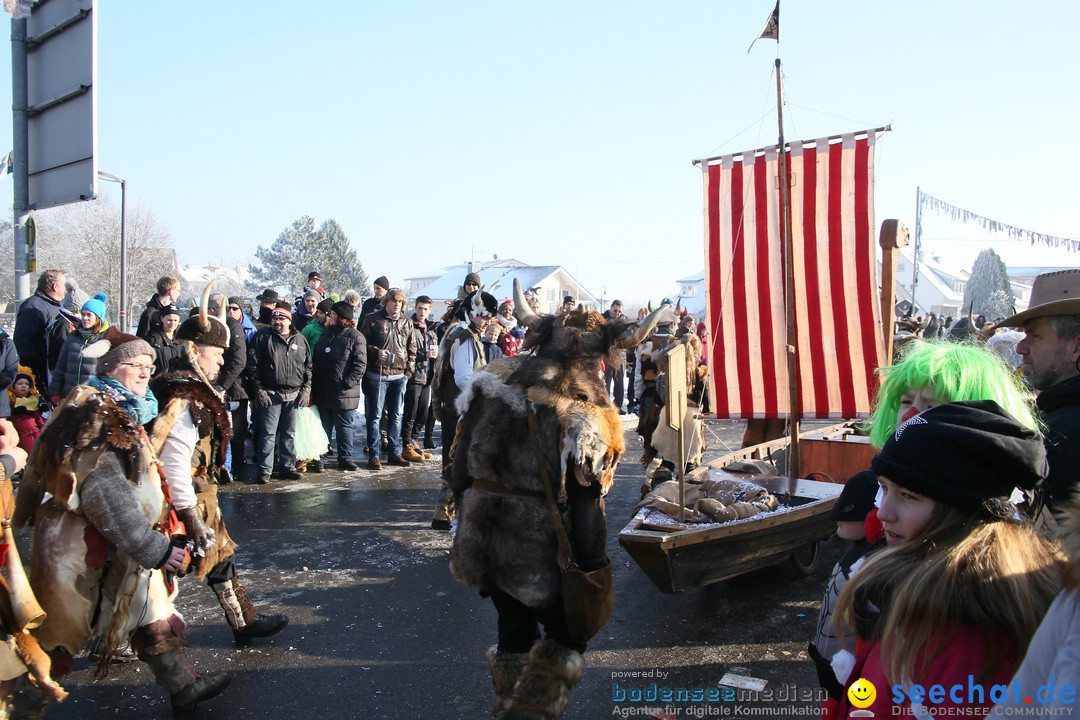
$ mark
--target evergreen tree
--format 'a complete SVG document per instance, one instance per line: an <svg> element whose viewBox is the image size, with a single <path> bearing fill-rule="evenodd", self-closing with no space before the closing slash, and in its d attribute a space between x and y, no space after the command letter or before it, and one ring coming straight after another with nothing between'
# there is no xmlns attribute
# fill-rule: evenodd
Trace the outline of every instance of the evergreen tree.
<svg viewBox="0 0 1080 720"><path fill-rule="evenodd" d="M1014 301L1005 264L992 248L980 252L974 264L971 275L965 287L964 300L965 309L973 304L973 311L975 315L983 314L989 322L1011 315L1013 311Z"/></svg>
<svg viewBox="0 0 1080 720"><path fill-rule="evenodd" d="M341 294L350 287L363 291L368 284L367 276L342 228L331 218L316 229L313 217L303 216L284 229L269 248L257 247L255 254L260 264L248 266L253 279L247 289L257 292L265 287L272 287L288 295L301 289L310 271L320 272L324 285L331 292Z"/></svg>

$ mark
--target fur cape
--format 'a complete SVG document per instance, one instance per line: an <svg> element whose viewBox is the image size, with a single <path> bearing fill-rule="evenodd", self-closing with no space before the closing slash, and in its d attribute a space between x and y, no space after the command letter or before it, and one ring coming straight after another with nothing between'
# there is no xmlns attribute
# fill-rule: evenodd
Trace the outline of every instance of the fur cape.
<svg viewBox="0 0 1080 720"><path fill-rule="evenodd" d="M190 409L195 426L201 438L212 437L212 456L207 465L215 471L225 465L226 454L231 434L231 420L229 412L220 395L194 372L187 370L159 374L151 381L150 388L158 400L161 411L148 427L152 447L159 452L172 426L182 411Z"/></svg>
<svg viewBox="0 0 1080 720"><path fill-rule="evenodd" d="M109 394L81 384L70 392L45 425L30 456L19 487L13 524L17 529L31 521L46 492L50 493L69 510L79 513L78 486L82 479L96 468L105 454L110 451L118 453L126 462L128 480L135 485L147 468L141 430L129 413L119 406Z"/></svg>
<svg viewBox="0 0 1080 720"><path fill-rule="evenodd" d="M596 370L529 355L498 360L476 371L457 405L461 415L452 467L452 485L459 500L458 524L451 556L451 571L463 584L479 586L483 595L497 587L530 607L546 607L558 597L560 589L557 543L527 417L530 404L536 413L541 454L556 493L570 519L571 537L580 564L588 571L606 563L606 523L602 495L613 483L614 473L624 449L622 426Z"/></svg>

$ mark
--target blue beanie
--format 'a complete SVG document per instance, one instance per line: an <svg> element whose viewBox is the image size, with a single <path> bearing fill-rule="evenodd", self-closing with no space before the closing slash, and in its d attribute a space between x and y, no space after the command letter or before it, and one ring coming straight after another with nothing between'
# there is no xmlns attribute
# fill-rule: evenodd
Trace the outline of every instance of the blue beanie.
<svg viewBox="0 0 1080 720"><path fill-rule="evenodd" d="M80 309L82 311L88 311L93 313L103 322L105 321L106 309L105 301L107 300L106 294L99 292L90 299L85 302Z"/></svg>

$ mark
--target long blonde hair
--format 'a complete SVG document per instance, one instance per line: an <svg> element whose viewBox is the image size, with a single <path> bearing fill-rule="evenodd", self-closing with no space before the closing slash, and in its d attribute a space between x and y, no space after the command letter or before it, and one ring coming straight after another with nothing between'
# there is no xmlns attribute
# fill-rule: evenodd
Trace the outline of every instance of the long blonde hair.
<svg viewBox="0 0 1080 720"><path fill-rule="evenodd" d="M1029 525L977 516L938 502L921 536L874 554L841 591L833 619L838 637L844 638L856 633L865 639L881 641L882 665L891 683L918 682L936 656L946 649L951 639L948 630L964 624L983 634L986 647L992 651L981 668L984 674L1004 657L1009 657L1015 670L1035 631L1062 586L1064 555L1059 545L1038 535Z"/></svg>

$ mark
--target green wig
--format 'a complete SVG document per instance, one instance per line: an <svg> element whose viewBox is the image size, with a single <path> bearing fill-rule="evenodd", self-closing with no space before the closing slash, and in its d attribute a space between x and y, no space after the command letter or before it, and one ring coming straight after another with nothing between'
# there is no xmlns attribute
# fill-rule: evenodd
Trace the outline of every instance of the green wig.
<svg viewBox="0 0 1080 720"><path fill-rule="evenodd" d="M946 342L922 342L910 349L898 364L879 369L883 376L875 409L868 422L871 445L880 450L896 428L900 403L904 393L912 389L934 388L937 404L960 401L993 399L1022 425L1041 432L1042 428L1032 408L1031 400L1018 377L1012 373L1000 356L989 349L968 343Z"/></svg>

